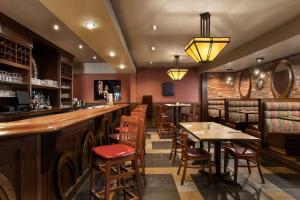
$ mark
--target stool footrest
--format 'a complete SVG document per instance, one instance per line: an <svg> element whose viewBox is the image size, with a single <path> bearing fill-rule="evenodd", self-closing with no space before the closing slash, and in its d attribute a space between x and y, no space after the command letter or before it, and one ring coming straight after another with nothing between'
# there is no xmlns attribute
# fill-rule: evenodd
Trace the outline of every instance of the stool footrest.
<svg viewBox="0 0 300 200"><path fill-rule="evenodd" d="M128 190L128 189L130 186L126 184L126 185L117 186L110 188L109 192L115 192L120 190L124 190L126 194L130 196L132 200L137 200L139 199L135 194ZM104 196L105 190L105 189L104 187L101 191L97 191L93 189L91 189L91 194L98 199L100 199Z"/></svg>

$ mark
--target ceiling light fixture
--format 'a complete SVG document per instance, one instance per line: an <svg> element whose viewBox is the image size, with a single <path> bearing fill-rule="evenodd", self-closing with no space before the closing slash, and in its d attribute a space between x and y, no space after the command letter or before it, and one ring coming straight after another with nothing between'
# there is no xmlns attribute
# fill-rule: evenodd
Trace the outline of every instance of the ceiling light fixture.
<svg viewBox="0 0 300 200"><path fill-rule="evenodd" d="M79 49L83 49L83 45L81 44L79 44L78 47Z"/></svg>
<svg viewBox="0 0 300 200"><path fill-rule="evenodd" d="M261 73L260 75L260 79L261 77L262 79L265 77L265 73Z"/></svg>
<svg viewBox="0 0 300 200"><path fill-rule="evenodd" d="M152 65L153 63L153 61L148 62Z"/></svg>
<svg viewBox="0 0 300 200"><path fill-rule="evenodd" d="M97 56L93 56L93 59L96 60L97 58Z"/></svg>
<svg viewBox="0 0 300 200"><path fill-rule="evenodd" d="M255 75L259 75L260 71L259 69L255 69L254 72Z"/></svg>
<svg viewBox="0 0 300 200"><path fill-rule="evenodd" d="M122 63L120 66L120 69L124 69L125 67L124 63L123 65Z"/></svg>
<svg viewBox="0 0 300 200"><path fill-rule="evenodd" d="M110 58L111 57L115 57L116 55L116 53L112 51L109 53Z"/></svg>
<svg viewBox="0 0 300 200"><path fill-rule="evenodd" d="M60 27L58 24L54 24L53 27L54 30L57 31L61 28Z"/></svg>
<svg viewBox="0 0 300 200"><path fill-rule="evenodd" d="M200 37L194 37L190 42L185 48L185 52L191 57L198 63L203 62L210 62L214 60L217 56L226 46L230 41L230 37L210 37L210 14L211 13L208 12L200 14Z"/></svg>
<svg viewBox="0 0 300 200"><path fill-rule="evenodd" d="M262 56L261 58L257 58L256 61L259 63L261 63L264 59Z"/></svg>
<svg viewBox="0 0 300 200"><path fill-rule="evenodd" d="M92 30L96 28L96 24L92 21L88 21L84 23L84 27L90 30Z"/></svg>
<svg viewBox="0 0 300 200"><path fill-rule="evenodd" d="M175 55L174 58L174 68L171 69L167 71L168 76L173 80L175 81L177 80L181 80L185 75L188 71L188 69L180 69L179 67L180 63L180 59L179 55Z"/></svg>
<svg viewBox="0 0 300 200"><path fill-rule="evenodd" d="M151 50L154 51L156 50L156 47L155 46L151 46Z"/></svg>
<svg viewBox="0 0 300 200"><path fill-rule="evenodd" d="M158 28L158 26L157 25L153 25L152 28L152 30L156 31Z"/></svg>

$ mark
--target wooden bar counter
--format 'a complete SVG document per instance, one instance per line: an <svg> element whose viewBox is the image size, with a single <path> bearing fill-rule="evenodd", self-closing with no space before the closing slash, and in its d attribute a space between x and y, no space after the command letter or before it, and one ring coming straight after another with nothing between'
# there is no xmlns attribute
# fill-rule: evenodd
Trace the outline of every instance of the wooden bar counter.
<svg viewBox="0 0 300 200"><path fill-rule="evenodd" d="M120 104L112 106L96 106L82 110L16 121L10 122L0 123L0 199L42 200L70 199L88 177L89 173L91 157L90 150L94 145L102 145L108 143L108 136L118 124L122 114L128 114L129 104Z"/></svg>

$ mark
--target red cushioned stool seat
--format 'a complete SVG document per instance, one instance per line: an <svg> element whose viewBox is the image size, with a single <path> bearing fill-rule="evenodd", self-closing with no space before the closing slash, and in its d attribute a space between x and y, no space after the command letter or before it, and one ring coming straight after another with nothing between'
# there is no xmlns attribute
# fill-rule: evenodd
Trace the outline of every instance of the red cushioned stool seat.
<svg viewBox="0 0 300 200"><path fill-rule="evenodd" d="M127 156L132 155L135 153L135 149L132 147L125 144L112 144L114 145L109 145L94 147L92 150L93 153L97 156L106 160L111 159L113 159Z"/></svg>

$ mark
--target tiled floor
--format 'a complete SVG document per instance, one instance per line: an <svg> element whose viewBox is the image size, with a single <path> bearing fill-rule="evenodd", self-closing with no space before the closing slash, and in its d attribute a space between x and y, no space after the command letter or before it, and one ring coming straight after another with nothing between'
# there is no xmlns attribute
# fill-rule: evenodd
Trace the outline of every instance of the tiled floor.
<svg viewBox="0 0 300 200"><path fill-rule="evenodd" d="M240 168L239 171L238 181L241 185L241 187L232 186L224 183L216 182L212 185L207 185L207 179L205 176L198 173L198 169L188 169L185 184L180 186L181 175L177 175L178 160L173 167L169 158L169 148L171 143L171 139L159 139L157 133L149 131L148 134L146 144L146 163L147 185L143 191L143 199L150 200L175 200L179 199L184 200L199 200L203 199L212 200L229 200L233 199L250 200L269 200L273 199L280 200L289 200L300 199L300 174L284 166L280 163L268 157L263 157L262 160L263 169L262 169L265 179L266 184L261 184L261 182L257 169L253 168L252 172L249 176L247 168ZM89 179L79 192L74 199L78 200L89 199ZM229 172L233 169L229 164Z"/></svg>

